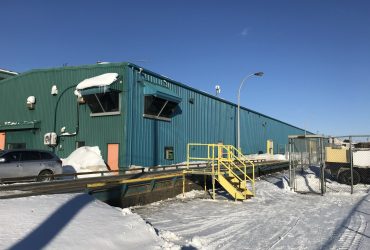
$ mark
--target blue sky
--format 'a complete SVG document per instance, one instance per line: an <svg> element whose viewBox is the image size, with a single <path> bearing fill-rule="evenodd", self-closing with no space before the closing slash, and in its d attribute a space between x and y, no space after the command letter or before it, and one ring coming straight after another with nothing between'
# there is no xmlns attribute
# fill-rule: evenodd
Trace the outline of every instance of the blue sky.
<svg viewBox="0 0 370 250"><path fill-rule="evenodd" d="M238 86L245 75L258 71L266 72L262 78L251 78L246 82L241 95L241 105L309 130L329 135L370 134L370 1L321 0L219 1L215 0L193 1L108 1L32 1L2 0L1 8L0 68L23 72L31 69L57 67L67 64L72 65L93 64L97 61L120 62L129 61L206 92L213 93L215 84L221 85L221 98L236 102Z"/></svg>

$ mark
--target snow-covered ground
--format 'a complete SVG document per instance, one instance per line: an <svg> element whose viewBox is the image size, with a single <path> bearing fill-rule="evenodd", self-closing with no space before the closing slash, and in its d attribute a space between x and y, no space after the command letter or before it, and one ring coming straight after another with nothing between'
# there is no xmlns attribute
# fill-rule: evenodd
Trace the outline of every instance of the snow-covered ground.
<svg viewBox="0 0 370 250"><path fill-rule="evenodd" d="M169 246L156 233L154 229L136 214L131 213L130 209L124 209L114 208L106 204L96 200L85 194L58 194L5 200L1 200L0 205L0 249L39 249L43 248L48 249L150 249L159 248L162 246Z"/></svg>
<svg viewBox="0 0 370 250"><path fill-rule="evenodd" d="M370 228L366 227L370 219L370 198L366 192L359 192L353 195L347 193L329 193L324 196L298 194L285 189L280 177L271 177L269 181L257 181L257 197L243 202L235 202L225 198L226 194L220 193L215 201L209 199L181 197L140 207L136 207L134 211L141 215L146 220L153 225L164 239L176 245L192 247L200 249L337 249L370 249Z"/></svg>
<svg viewBox="0 0 370 250"><path fill-rule="evenodd" d="M193 191L177 197L143 206L139 206L128 209L113 208L84 194L61 194L4 200L0 201L0 249L12 247L16 249L37 249L41 248L52 249L370 249L370 195L363 189L350 196L349 192L327 193L325 196L290 192L283 174L274 174L256 182L257 196L244 202L236 202L230 199L225 192L219 191L215 201L210 199L209 195L202 191Z"/></svg>

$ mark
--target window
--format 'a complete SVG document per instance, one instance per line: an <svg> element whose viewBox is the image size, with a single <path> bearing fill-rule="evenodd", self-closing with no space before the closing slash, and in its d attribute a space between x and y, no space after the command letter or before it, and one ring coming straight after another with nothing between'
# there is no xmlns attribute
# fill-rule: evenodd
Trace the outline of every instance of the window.
<svg viewBox="0 0 370 250"><path fill-rule="evenodd" d="M91 111L91 116L98 115L110 115L119 114L120 108L119 110L120 102L119 97L120 95L118 91L109 91L111 92L100 93L96 93L87 95L83 95L83 97L85 101L88 105Z"/></svg>
<svg viewBox="0 0 370 250"><path fill-rule="evenodd" d="M54 158L54 156L49 153L45 152L40 152L41 160L50 160Z"/></svg>
<svg viewBox="0 0 370 250"><path fill-rule="evenodd" d="M26 147L26 143L9 143L8 145L8 149L25 149Z"/></svg>
<svg viewBox="0 0 370 250"><path fill-rule="evenodd" d="M6 154L2 157L5 158L6 162L18 162L20 159L20 152L11 152Z"/></svg>
<svg viewBox="0 0 370 250"><path fill-rule="evenodd" d="M85 146L85 141L76 141L76 149L81 147Z"/></svg>
<svg viewBox="0 0 370 250"><path fill-rule="evenodd" d="M24 150L21 154L21 161L31 161L40 160L40 156L39 152L25 151Z"/></svg>
<svg viewBox="0 0 370 250"><path fill-rule="evenodd" d="M166 160L174 160L174 151L173 147L165 147L165 154L164 156Z"/></svg>
<svg viewBox="0 0 370 250"><path fill-rule="evenodd" d="M170 101L150 95L146 96L145 95L144 112L144 117L159 119L165 120L169 121L173 116L175 113L176 108L178 107L178 103Z"/></svg>

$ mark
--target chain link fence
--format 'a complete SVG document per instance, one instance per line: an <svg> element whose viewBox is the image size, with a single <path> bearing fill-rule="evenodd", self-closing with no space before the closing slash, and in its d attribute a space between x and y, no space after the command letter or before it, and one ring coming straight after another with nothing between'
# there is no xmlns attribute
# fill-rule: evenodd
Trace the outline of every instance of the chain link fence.
<svg viewBox="0 0 370 250"><path fill-rule="evenodd" d="M307 135L303 136L289 136L289 158L290 162L289 175L289 182L290 186L294 191L304 193L312 193L323 194L327 192L340 192L351 193L368 191L370 182L370 135L366 136L353 136L327 137L315 135Z"/></svg>
<svg viewBox="0 0 370 250"><path fill-rule="evenodd" d="M324 164L322 150L325 138L318 136L293 136L289 138L289 159L290 163L289 174L289 182L290 186L294 191L302 193L314 193L321 194L323 190L323 171Z"/></svg>

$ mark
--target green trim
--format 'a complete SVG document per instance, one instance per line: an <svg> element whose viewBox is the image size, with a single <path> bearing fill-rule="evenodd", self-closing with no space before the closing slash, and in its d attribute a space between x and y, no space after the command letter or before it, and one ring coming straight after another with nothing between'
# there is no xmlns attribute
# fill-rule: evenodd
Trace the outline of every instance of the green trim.
<svg viewBox="0 0 370 250"><path fill-rule="evenodd" d="M155 84L145 81L144 82L144 95L152 95L156 97L170 101L177 103L180 103L182 99L182 98L175 93L169 89L165 87Z"/></svg>
<svg viewBox="0 0 370 250"><path fill-rule="evenodd" d="M0 125L0 131L20 130L26 130L39 129L40 127L41 122L39 121L32 121L28 122L25 121L21 122L2 122Z"/></svg>

